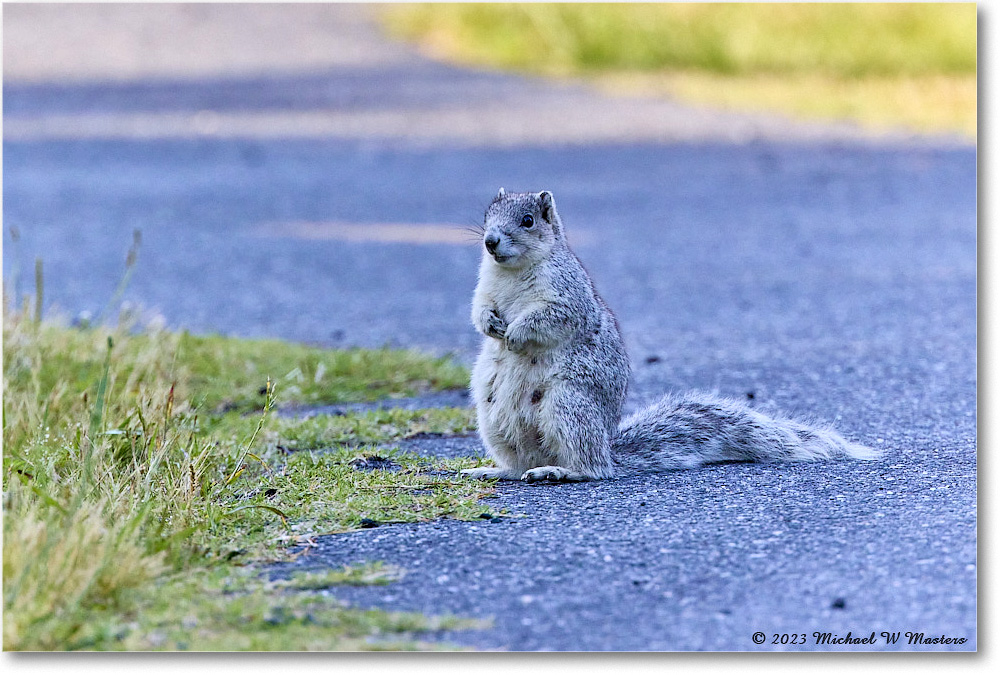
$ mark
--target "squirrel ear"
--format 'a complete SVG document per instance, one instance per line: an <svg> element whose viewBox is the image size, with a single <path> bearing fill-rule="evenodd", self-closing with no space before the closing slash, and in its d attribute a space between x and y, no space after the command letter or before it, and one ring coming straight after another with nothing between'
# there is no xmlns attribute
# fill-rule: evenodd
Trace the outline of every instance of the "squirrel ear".
<svg viewBox="0 0 1000 675"><path fill-rule="evenodd" d="M504 197L506 193L503 187L500 187L499 191L497 195L497 199L500 199Z"/></svg>
<svg viewBox="0 0 1000 675"><path fill-rule="evenodd" d="M542 217L549 222L554 222L556 212L554 200L552 193L548 191L541 191L538 195L540 210Z"/></svg>

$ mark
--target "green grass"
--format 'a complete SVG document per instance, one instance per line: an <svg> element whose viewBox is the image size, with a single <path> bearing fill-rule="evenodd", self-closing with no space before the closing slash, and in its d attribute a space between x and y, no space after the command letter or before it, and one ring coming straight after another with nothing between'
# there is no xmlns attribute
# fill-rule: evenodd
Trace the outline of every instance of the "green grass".
<svg viewBox="0 0 1000 675"><path fill-rule="evenodd" d="M8 650L121 649L330 649L379 647L391 642L420 647L411 633L438 620L346 610L324 597L298 597L311 585L279 587L255 577L257 563L290 558L289 546L308 547L317 535L352 530L364 521L415 522L444 517L474 519L486 509L478 501L492 492L489 484L458 478L456 471L477 461L427 459L393 449L392 442L420 432L465 432L474 428L470 410L380 411L306 420L275 417L274 404L340 402L411 393L465 384L465 370L449 360L387 350L325 350L271 341L245 341L129 328L79 330L9 311L5 303L3 334L4 648ZM355 460L376 454L394 461L394 470L362 470ZM269 603L285 608L281 620L265 616ZM365 579L370 571L346 571L340 581ZM235 566L249 565L246 575Z"/></svg>
<svg viewBox="0 0 1000 675"><path fill-rule="evenodd" d="M349 609L323 591L337 585L380 585L394 582L406 572L377 564L319 572L301 572L287 580L268 581L251 568L222 566L160 576L155 589L141 588L132 589L129 606L95 607L88 612L86 623L80 626L68 643L59 644L56 648L82 650L177 651L390 650L440 649L448 647L421 641L429 631L484 628L486 623L451 616L427 617L420 614ZM34 647L46 648L44 641Z"/></svg>
<svg viewBox="0 0 1000 675"><path fill-rule="evenodd" d="M279 417L272 418L262 432L261 440L267 447L268 452L292 450L323 450L338 446L355 447L392 441L422 433L466 433L474 430L474 415L470 409L450 408L411 410L389 408L353 413L342 416L317 416L306 419L298 419ZM255 425L255 418L247 416L227 414L213 419L211 423L214 433L219 437L235 441L249 436Z"/></svg>
<svg viewBox="0 0 1000 675"><path fill-rule="evenodd" d="M368 401L391 396L409 396L428 391L464 387L468 382L464 368L447 358L431 358L413 351L384 349L374 350L356 349L332 350L273 340L228 339L220 336L199 336L188 334L144 333L130 336L118 344L123 374L128 377L133 366L138 367L142 355L167 350L154 373L139 374L139 378L160 377L173 367L176 381L175 398L209 413L231 411L246 412L263 409L265 383L271 379L280 391L282 404L319 404L325 402L345 402ZM60 331L53 325L46 325L41 334L68 358L56 361L47 359L41 363L38 386L47 390L60 383L81 391L99 377L103 364L104 350L94 348L94 331ZM141 379L128 386L140 386Z"/></svg>
<svg viewBox="0 0 1000 675"><path fill-rule="evenodd" d="M459 50L469 60L542 72L567 72L611 70L695 69L725 74L819 72L841 76L943 74L974 73L976 69L976 9L974 4L853 4L752 3L576 4L457 4L435 5L393 5L385 18L390 29L400 35L426 40L429 44Z"/></svg>
<svg viewBox="0 0 1000 675"><path fill-rule="evenodd" d="M410 396L428 391L467 386L467 374L463 368L448 358L432 359L413 351L384 349L374 350L355 349L327 350L274 340L227 340L212 336L195 336L184 333L180 337L177 357L190 365L192 401L212 410L242 410L260 409L264 400L262 383L270 376L281 390L283 403L314 404L325 402L369 401L390 396Z"/></svg>
<svg viewBox="0 0 1000 675"><path fill-rule="evenodd" d="M381 16L390 34L416 42L434 56L473 65L505 68L542 75L596 78L613 91L672 94L698 102L729 106L780 110L804 116L845 116L874 125L900 123L930 130L956 130L975 134L975 83L977 67L976 4L920 3L880 4L846 3L528 4L423 4L386 6ZM959 89L960 110L936 116L919 115L920 108L937 108L942 97ZM715 93L721 88L734 90L723 97Z"/></svg>

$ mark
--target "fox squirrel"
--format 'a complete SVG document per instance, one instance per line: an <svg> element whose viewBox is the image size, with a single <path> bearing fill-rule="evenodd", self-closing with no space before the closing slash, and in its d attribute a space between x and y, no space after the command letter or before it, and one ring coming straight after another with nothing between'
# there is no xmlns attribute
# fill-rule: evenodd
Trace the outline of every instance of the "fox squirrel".
<svg viewBox="0 0 1000 675"><path fill-rule="evenodd" d="M480 436L498 467L463 470L472 477L535 481L578 481L612 478L642 472L678 470L721 461L814 460L842 457L874 459L877 452L846 440L832 429L813 427L787 419L765 416L740 404L706 394L669 395L622 421L621 417L631 368L615 316L595 290L592 280L568 246L552 193L506 193L502 188L486 210L483 234L483 253L472 308L472 323L485 336L469 385L476 409Z"/></svg>

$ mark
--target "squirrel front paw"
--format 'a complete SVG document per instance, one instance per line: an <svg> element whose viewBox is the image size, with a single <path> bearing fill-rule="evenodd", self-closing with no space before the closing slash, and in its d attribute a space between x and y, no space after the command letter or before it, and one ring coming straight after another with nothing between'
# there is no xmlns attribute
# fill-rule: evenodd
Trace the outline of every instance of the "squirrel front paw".
<svg viewBox="0 0 1000 675"><path fill-rule="evenodd" d="M520 324L508 328L503 339L505 348L514 353L519 354L525 354L529 349L531 341L525 333Z"/></svg>
<svg viewBox="0 0 1000 675"><path fill-rule="evenodd" d="M503 340L508 326L506 321L494 308L484 312L483 331L485 335L496 339Z"/></svg>

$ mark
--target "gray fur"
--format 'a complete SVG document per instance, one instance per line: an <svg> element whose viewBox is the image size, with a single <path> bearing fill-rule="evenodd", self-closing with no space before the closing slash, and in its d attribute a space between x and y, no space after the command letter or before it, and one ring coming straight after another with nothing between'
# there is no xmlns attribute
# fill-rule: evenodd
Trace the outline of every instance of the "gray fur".
<svg viewBox="0 0 1000 675"><path fill-rule="evenodd" d="M634 473L677 470L723 461L816 460L840 457L875 458L875 451L847 441L830 429L763 415L734 402L702 394L668 397L620 422L631 368L615 317L593 287L591 279L567 244L552 193L507 193L501 188L485 213L483 254L472 309L472 322L485 337L469 383L476 408L480 434L489 454L500 467L466 470L470 476L508 479L573 481L610 478Z"/></svg>
<svg viewBox="0 0 1000 675"><path fill-rule="evenodd" d="M670 395L623 420L612 444L613 457L621 472L681 470L711 463L730 461L806 461L842 458L871 459L877 455L864 446L848 442L829 427L808 425L778 416L768 417L739 403L702 393L691 393L682 396Z"/></svg>

